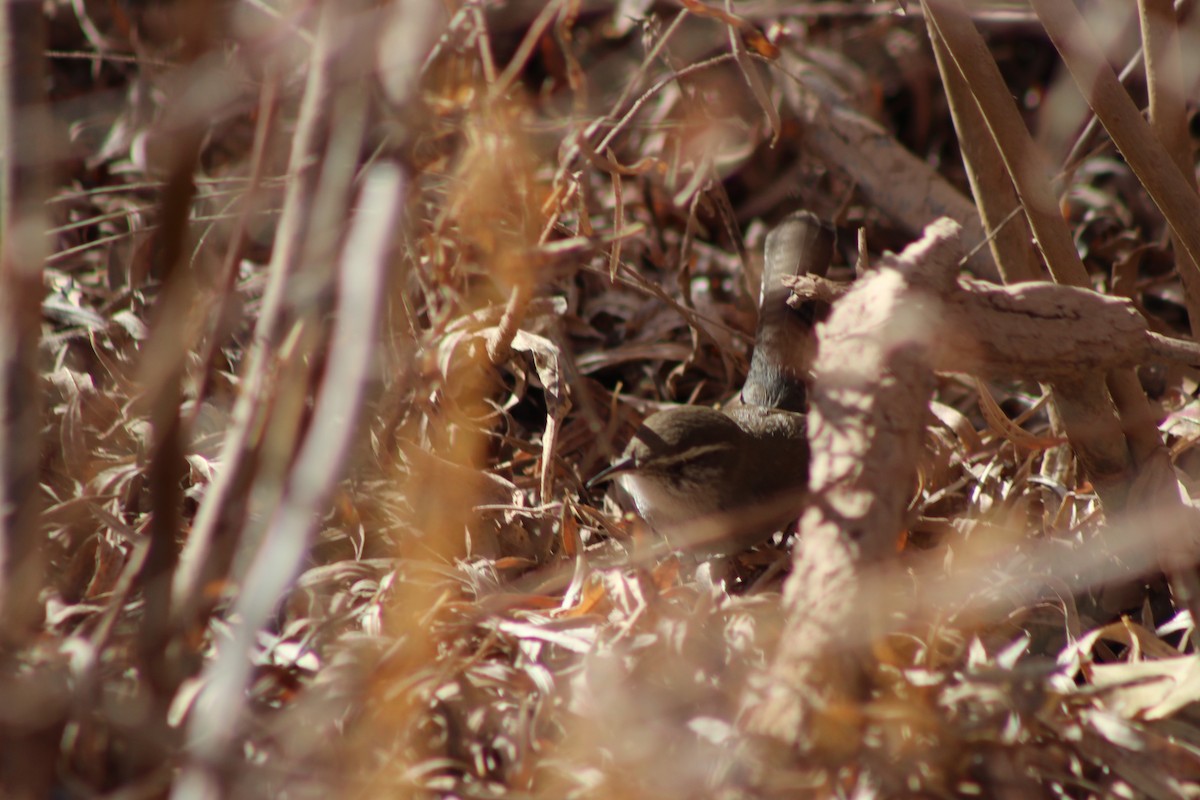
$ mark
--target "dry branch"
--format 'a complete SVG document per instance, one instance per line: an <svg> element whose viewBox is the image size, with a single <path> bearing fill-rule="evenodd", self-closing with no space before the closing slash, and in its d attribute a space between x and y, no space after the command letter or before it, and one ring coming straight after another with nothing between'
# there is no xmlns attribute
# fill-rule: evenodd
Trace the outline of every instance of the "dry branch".
<svg viewBox="0 0 1200 800"><path fill-rule="evenodd" d="M946 85L975 171L977 204L1014 258L1036 265L1042 256L990 200L1009 182L974 91L945 48L940 82L917 14L895 15L896 2L740 3L649 4L518 0L460 4L324 2L292 15L270 3L19 2L54 19L47 88L73 133L49 206L51 257L43 270L42 387L39 536L45 545L41 631L0 676L0 738L33 798L60 791L108 796L402 796L709 797L742 743L737 701L778 650L781 581L792 537L728 556L722 582L647 545L634 520L613 518L581 484L625 440L632 418L674 400L707 405L735 391L754 331L752 258L763 231L802 203L836 218L842 238L896 249L897 227L919 230L946 201L972 247L985 235L955 183L963 178L940 95ZM1193 561L1194 516L1182 505L1200 462L1191 375L1153 395L1172 451L1152 447L1126 517L1104 514L1032 387L939 378L933 425L922 402L932 368L1057 380L1068 418L1115 420L1103 375L1113 361L1193 360L1195 345L1151 333L1122 301L1050 285L993 286L896 272L865 277L860 316L913 313L923 344L881 354L833 342L815 417L821 501L798 548L810 588L789 584L792 618L775 694L834 672L801 731L787 705L749 718L817 743L811 751L764 748L767 796L1029 795L1053 780L1065 795L1170 794L1200 773L1185 710L1195 692L1184 680L1163 703L1145 697L1192 662L1161 580ZM1161 224L1139 185L1118 161L1086 157L1068 198L1069 233L1098 286L1111 268L1151 330L1177 336L1183 315ZM1055 55L1025 10L1019 30L976 11L1012 96L1041 99L1019 113L1045 131L1066 110L1043 84ZM189 563L174 587L178 622L162 653L184 680L163 716L164 685L145 665L166 608L138 576L170 571L150 555L150 526L169 544L177 495ZM349 233L398 201L406 213L386 291L353 301L352 270L381 264L343 249ZM196 169L164 173L160 133L180 112L204 123ZM347 187L382 163L405 164L406 191L354 210ZM196 303L180 303L147 243L156 237L195 273ZM217 85L238 86L206 114L176 87ZM1134 574L1149 579L1100 609L1088 592ZM850 273L850 242L834 252L833 275ZM379 340L361 309L383 302ZM365 380L369 424L354 428ZM881 330L891 347L912 333ZM197 42L211 20L219 39ZM183 435L171 432L182 399Z"/></svg>
<svg viewBox="0 0 1200 800"><path fill-rule="evenodd" d="M1200 344L1154 333L1131 301L1086 289L1036 281L1001 287L966 277L946 285L932 288L941 298L944 317L936 323L939 332L933 346L934 363L939 371L966 373L987 378L1023 380L1053 383L1087 380L1117 368L1128 368L1156 362L1200 366ZM807 276L786 280L797 299L833 303L852 292L852 285Z"/></svg>
<svg viewBox="0 0 1200 800"><path fill-rule="evenodd" d="M973 92L1026 213L1035 238L1057 283L1083 287L1090 286L1089 278L1051 190L1049 166L1044 153L1035 144L1018 111L996 63L980 35L967 16L961 0L923 0L926 14ZM1135 376L1128 370L1114 371L1107 380L1111 401L1098 383L1062 384L1056 394L1059 411L1076 452L1113 511L1123 507L1131 483L1133 465L1147 462L1162 443L1145 397ZM1120 420L1113 412L1113 403L1120 412Z"/></svg>
<svg viewBox="0 0 1200 800"><path fill-rule="evenodd" d="M1032 5L1085 97L1134 172L1162 212L1171 229L1194 262L1200 263L1200 229L1194 222L1200 218L1200 198L1196 193L1194 179L1187 180L1163 144L1155 135L1117 78L1073 0L1031 0Z"/></svg>
<svg viewBox="0 0 1200 800"><path fill-rule="evenodd" d="M1194 222L1200 218L1200 203L1194 176L1187 180L1177 163L1151 129L1115 75L1073 0L1054 2L1031 0L1032 6L1080 89L1145 189L1158 206L1187 259L1182 261L1184 270L1200 262L1200 230ZM1114 372L1110 379L1114 399L1121 411L1130 444L1139 465L1145 467L1145 480L1158 482L1146 493L1178 519L1186 517L1181 495L1170 471L1161 465L1166 456L1144 393L1128 372ZM1192 558L1177 564L1160 542L1160 555L1178 603L1200 619L1200 577L1196 574Z"/></svg>
<svg viewBox="0 0 1200 800"><path fill-rule="evenodd" d="M6 1L0 9L0 275L0 699L6 710L0 717L0 785L7 796L18 798L46 797L54 792L59 745L67 714L65 670L43 668L24 661L19 648L36 637L43 617L44 547L39 520L42 497L40 474L44 401L39 373L40 311L45 292L42 273L49 227L45 207L51 161L49 147L53 131L46 106L44 56L47 34L40 3Z"/></svg>
<svg viewBox="0 0 1200 800"><path fill-rule="evenodd" d="M281 499L246 575L235 606L236 618L233 634L206 672L204 698L195 708L189 723L190 750L195 759L184 771L179 786L202 786L221 779L207 773L215 765L227 762L236 746L241 729L240 710L250 675L251 655L257 633L267 622L295 578L309 550L317 524L336 483L354 437L376 346L389 247L398 218L404 185L397 167L380 163L366 174L355 217L340 261L338 321L329 344L329 366L316 397L314 422L297 454Z"/></svg>
<svg viewBox="0 0 1200 800"><path fill-rule="evenodd" d="M1138 5L1148 92L1150 124L1155 135L1175 163L1184 179L1195 193L1196 183L1191 144L1187 129L1186 93L1181 65L1179 23L1172 0L1139 0ZM1173 250L1177 260L1176 268L1184 288L1192 335L1200 337L1200 262L1190 256L1177 234L1172 233Z"/></svg>
<svg viewBox="0 0 1200 800"><path fill-rule="evenodd" d="M928 32L945 90L968 178L998 271L1006 283L1043 279L1046 271L1037 253L1031 245L1032 235L1027 218L1019 214L1020 204L1001 155L971 92L970 85L955 65L936 27L928 25Z"/></svg>
<svg viewBox="0 0 1200 800"><path fill-rule="evenodd" d="M314 221L313 210L327 126L333 114L336 61L338 56L327 21L320 25L288 162L290 179L269 268L270 276L260 315L256 321L254 340L247 356L240 394L233 410L232 421L223 441L220 459L222 467L206 493L184 547L172 589L172 612L179 625L191 625L198 608L204 584L224 577L232 559L248 509L258 450L262 445L260 428L268 415L278 381L273 364L287 329L287 289L305 257L304 245L319 224Z"/></svg>
<svg viewBox="0 0 1200 800"><path fill-rule="evenodd" d="M45 210L52 130L44 99L45 24L38 3L8 1L0 10L0 152L4 155L0 192L0 379L0 645L23 641L38 623L41 614L37 597L43 579L37 520L40 492L38 486L42 400L38 387L38 350L41 333L42 266L46 253L47 220Z"/></svg>
<svg viewBox="0 0 1200 800"><path fill-rule="evenodd" d="M780 63L789 80L782 84L789 104L804 121L802 141L815 154L834 168L848 172L871 203L915 234L930 220L945 216L955 220L962 226L964 239L972 244L984 242L986 234L975 206L930 166L901 145L889 132L850 107L845 98L824 82L805 80L803 63L785 56ZM998 272L988 249L979 249L968 261L969 266L979 277L995 278Z"/></svg>
<svg viewBox="0 0 1200 800"><path fill-rule="evenodd" d="M861 605L859 581L862 569L894 551L910 495L933 388L932 347L939 332L933 322L940 317L941 300L931 286L951 280L961 256L958 224L944 218L930 226L925 237L898 256L889 257L835 306L829 321L818 328L819 344L809 419L812 453L810 506L802 517L792 573L785 586L784 606L787 620L765 697L750 700L750 729L795 744L811 732L813 710L853 702L860 692L861 668L854 653L842 653L842 632L858 627L872 628L872 617L883 609Z"/></svg>

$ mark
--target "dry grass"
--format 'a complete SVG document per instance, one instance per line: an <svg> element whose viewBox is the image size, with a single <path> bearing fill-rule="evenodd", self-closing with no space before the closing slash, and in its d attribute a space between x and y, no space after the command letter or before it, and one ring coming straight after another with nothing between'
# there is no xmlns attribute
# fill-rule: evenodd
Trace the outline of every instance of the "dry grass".
<svg viewBox="0 0 1200 800"><path fill-rule="evenodd" d="M1196 14L1153 32L1182 37L1184 60L1152 59L1167 144L1127 164L1102 130L1079 142L1090 114L1034 11L1016 1L967 4L1014 105L965 67L953 103L976 97L974 134L1000 130L1000 152L1035 152L1050 174L994 171L973 186L1000 201L978 220L940 73L965 52L950 17L937 19L946 50L935 58L919 2L738 3L481 2L44 2L45 52L48 97L21 91L7 98L53 160L21 162L28 141L8 139L6 211L4 293L43 263L41 328L9 293L0 351L6 396L40 424L5 424L4 631L0 676L0 785L9 797L844 797L1190 797L1200 795L1196 662L1184 588L1191 570L1158 532L1195 526L1198 418L1194 372L1145 363L1125 383L1096 381L1114 427L1071 433L1077 448L1123 454L1131 466L1096 493L1036 383L940 375L907 524L892 562L863 566L861 627L836 631L834 649L867 665L856 699L816 708L796 748L747 733L745 714L764 695L786 617L781 593L792 543L776 539L718 569L668 552L584 483L621 449L636 421L663 402L717 403L738 389L748 365L765 227L799 205L835 222L840 237L832 278L852 280L855 264L901 248L940 213L959 216L968 249L1043 193L1051 204L1030 214L1043 253L1057 240L1078 255L1081 283L1132 298L1156 331L1186 337L1191 306L1172 248L1191 251L1194 188L1169 166L1195 164L1176 98L1195 98ZM1127 62L1139 45L1132 4L1088 0L1088 17L1110 62ZM1015 260L1043 269L1028 232L971 257L974 272L997 280ZM1156 502L1143 456L1162 438L1186 502ZM1122 147L1146 147L1143 129L1122 117L1112 136ZM1132 70L1124 100L1146 106L1146 72ZM40 379L21 381L12 353L36 360ZM1098 82L1102 120L1124 95ZM929 0L935 14L959 13L957 2Z"/></svg>

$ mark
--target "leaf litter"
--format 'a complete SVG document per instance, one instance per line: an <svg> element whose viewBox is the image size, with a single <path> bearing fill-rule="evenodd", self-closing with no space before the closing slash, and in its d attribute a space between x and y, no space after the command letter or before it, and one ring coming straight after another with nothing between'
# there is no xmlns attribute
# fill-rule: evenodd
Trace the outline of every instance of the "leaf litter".
<svg viewBox="0 0 1200 800"><path fill-rule="evenodd" d="M774 748L748 732L743 710L764 688L786 624L782 588L794 544L785 536L717 566L672 553L585 482L619 452L638 419L667 402L720 403L734 394L748 365L765 227L796 206L814 210L840 232L831 280L854 278L860 228L874 260L913 241L938 214L903 211L971 197L921 16L892 2L765 4L465 4L422 18L406 4L355 5L332 45L315 8L236 3L238 13L206 23L209 50L199 59L178 26L188 19L150 5L48 2L50 98L71 139L52 190L39 391L45 408L41 461L44 630L13 659L37 679L7 680L8 726L65 792L163 796L203 774L226 796L848 796L1196 797L1200 774L1193 620L1175 606L1146 528L1161 524L1149 508L1108 515L1056 423L1042 385L1084 365L1137 367L1188 503L1195 483L1195 376L1186 359L1167 362L1085 327L1100 305L1143 324L1136 335L1187 338L1187 311L1165 224L1138 179L1104 138L1062 186L1062 211L1096 290L1052 343L1065 354L1029 372L1030 345L997 335L1021 369L941 373L895 558L856 602L884 609L885 627L838 631L832 647L871 653L858 699L822 710L804 748ZM254 559L271 559L254 519L285 504L274 481L289 474L328 376L337 283L295 274L284 287L286 336L269 341L263 409L249 426L245 464L224 460L267 296L285 203L314 203L310 224L345 234L362 208L287 197L290 143L308 75L322 68L340 85L371 84L370 119L353 143L358 180L378 161L402 164L408 180L387 259L381 323L347 466L321 507L297 572L264 625L240 640L237 602ZM182 547L221 470L243 470L219 528L229 550L188 600L196 614L172 617L161 661L147 654L146 557L157 498L149 476L155 442L142 362L168 277L155 249L174 114L205 112L185 256L198 285L181 347ZM1067 140L1086 117L1054 103L1056 51L1021 4L982 3L974 16L1031 123ZM236 650L249 669L219 746L197 738L220 656ZM407 82L360 58L409 23L418 44ZM946 345L969 347L979 311L958 315ZM201 101L173 87L224 85ZM989 278L986 247L970 266ZM316 101L341 114L335 92Z"/></svg>

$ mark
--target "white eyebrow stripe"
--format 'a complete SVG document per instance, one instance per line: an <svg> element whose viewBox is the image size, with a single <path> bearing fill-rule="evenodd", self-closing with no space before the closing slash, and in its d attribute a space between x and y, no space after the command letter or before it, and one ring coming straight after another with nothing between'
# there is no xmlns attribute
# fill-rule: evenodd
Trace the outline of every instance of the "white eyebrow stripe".
<svg viewBox="0 0 1200 800"><path fill-rule="evenodd" d="M729 444L716 443L712 444L695 447L669 457L656 459L657 463L663 465L672 465L684 461L688 461L712 453L722 451L728 451L733 449Z"/></svg>

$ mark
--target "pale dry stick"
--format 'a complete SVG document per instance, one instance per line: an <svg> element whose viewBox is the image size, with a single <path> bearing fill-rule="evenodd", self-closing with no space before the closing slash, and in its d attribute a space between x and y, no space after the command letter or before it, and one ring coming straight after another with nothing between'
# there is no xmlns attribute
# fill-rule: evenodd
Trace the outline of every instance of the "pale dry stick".
<svg viewBox="0 0 1200 800"><path fill-rule="evenodd" d="M316 527L349 452L362 408L376 346L387 268L387 253L400 212L403 195L403 178L395 166L384 163L373 166L364 179L356 214L341 259L338 295L340 307L329 348L328 369L315 400L311 426L289 472L281 503L275 510L235 602L232 634L206 672L205 687L188 720L189 762L184 768L171 795L177 798L212 797L220 781L211 772L214 766L230 761L242 727L237 722L252 668L252 653L260 627L266 624L298 573Z"/></svg>
<svg viewBox="0 0 1200 800"><path fill-rule="evenodd" d="M643 278L637 270L624 261L618 262L616 275L610 272L608 266L602 268L592 265L589 259L583 259L581 270L606 277L615 285L633 289L654 298L680 315L692 329L700 331L712 341L720 341L708 329L718 329L725 335L749 344L753 344L753 338L715 318L710 317L685 304L679 302L657 284ZM592 238L581 236L549 242L539 248L539 253L559 257L582 250L594 250L597 246L597 239L601 243L618 237L632 235L639 226L634 225L624 233L617 232ZM569 383L573 386L579 385L577 379L569 374ZM585 392L581 397L582 403L587 404L587 396ZM572 231L561 228L561 233L568 236Z"/></svg>
<svg viewBox="0 0 1200 800"><path fill-rule="evenodd" d="M459 8L447 22L437 39L423 57L418 71L421 76L425 76L433 65L439 63L439 59L445 49L451 45L459 31L472 17L472 6L468 5Z"/></svg>
<svg viewBox="0 0 1200 800"><path fill-rule="evenodd" d="M743 17L771 23L785 16L829 19L894 17L902 5L906 18L921 17L924 12L913 2L903 2L895 0L864 5L854 0L818 0L814 2L780 2L773 0L763 2L747 2L740 5L740 12ZM992 8L982 3L973 5L968 12L977 23L993 26L1013 25L1022 30L1029 30L1029 26L1036 26L1036 19L1030 11L1019 7L1008 8L1000 7Z"/></svg>
<svg viewBox="0 0 1200 800"><path fill-rule="evenodd" d="M239 393L219 459L222 466L202 500L190 534L181 553L172 593L172 611L177 627L191 626L199 606L204 585L225 572L245 517L255 467L253 454L258 448L257 431L267 415L275 389L273 376L278 349L282 343L285 291L300 262L306 229L311 225L311 204L316 185L322 142L322 122L331 104L332 85L329 62L335 58L331 16L340 13L327 4L323 9L289 159L289 181L268 273L269 277L261 311L247 356Z"/></svg>
<svg viewBox="0 0 1200 800"><path fill-rule="evenodd" d="M619 274L614 282L615 285L631 288L653 297L680 314L691 327L704 331L710 326L719 329L725 334L738 338L749 345L753 338L740 331L736 330L720 320L705 315L677 301L659 286L641 277L636 270L622 262L621 267L623 274ZM609 276L607 270L584 264L582 270L604 276ZM710 339L717 339L706 332Z"/></svg>
<svg viewBox="0 0 1200 800"><path fill-rule="evenodd" d="M489 340L487 347L488 360L494 365L499 365L508 359L513 339L523 322L528 305L533 295L533 280L528 276L518 276L508 298L497 335ZM511 59L503 71L489 87L488 100L492 103L498 102L505 94L512 82L530 57L534 48L553 18L563 11L564 5L561 0L555 0L546 5L536 18ZM544 234L539 243L544 243Z"/></svg>
<svg viewBox="0 0 1200 800"><path fill-rule="evenodd" d="M311 525L338 475L362 393L362 373L376 342L375 323L382 294L383 257L399 197L399 177L380 181L362 202L382 216L382 221L364 209L354 221L344 249L340 241L366 128L371 89L362 77L370 72L376 34L365 2L323 7L312 69L325 73L318 80L329 126L319 155L303 238L280 309L290 323L284 342L268 354L275 359L261 394L252 398L260 427L253 474L235 501L244 516L232 531L222 531L227 545L203 565L208 572L231 576L230 585L239 587L233 654L210 664L210 708L192 718L201 733L190 739L192 757L175 786L172 796L185 798L224 796L231 777L229 751L240 729L236 713L246 677L238 671L250 660L247 650L307 551ZM317 359L324 335L328 295L343 302L328 359ZM325 367L311 422L305 430L309 390L318 363ZM194 623L194 610L186 605L181 623ZM241 559L229 565L234 544L241 548ZM379 198L389 188L396 194Z"/></svg>
<svg viewBox="0 0 1200 800"><path fill-rule="evenodd" d="M198 223L200 228L191 247L191 254L188 263L189 268L195 269L198 261L208 249L210 238L216 232L216 222L232 219L236 220L244 215L246 210L231 211L238 203L238 198L232 198L213 213L191 217L189 221ZM264 211L256 210L255 214L262 214ZM197 394L202 397L202 392Z"/></svg>
<svg viewBox="0 0 1200 800"><path fill-rule="evenodd" d="M573 360L564 356L565 347L559 330L553 329L549 337L536 335L523 330L517 330L512 340L513 349L529 354L541 382L546 406L546 422L541 444L538 502L548 503L554 495L554 484L558 445L562 423L572 406L567 387L582 387L582 381ZM590 421L596 421L595 412L586 399L586 394L582 393L582 414ZM480 333L486 343L501 334L500 328L496 327ZM556 310L556 319L565 307L565 303Z"/></svg>
<svg viewBox="0 0 1200 800"><path fill-rule="evenodd" d="M618 233L624 230L625 226L624 201L621 186L621 175L613 171L611 178L614 202L614 232ZM615 281L616 275L620 260L623 238L619 236L614 236L609 261L609 269L610 281ZM606 153L610 160L613 156L611 150Z"/></svg>
<svg viewBox="0 0 1200 800"><path fill-rule="evenodd" d="M0 151L4 154L0 177L0 648L23 642L37 628L43 613L37 596L42 587L43 569L38 520L40 501L39 476L43 402L39 372L40 310L44 293L42 270L47 252L45 199L48 195L52 122L46 103L44 57L46 30L40 3L7 2L0 9Z"/></svg>
<svg viewBox="0 0 1200 800"><path fill-rule="evenodd" d="M725 185L717 171L713 168L713 172L709 197L716 207L717 216L723 224L727 236L734 245L736 255L741 268L743 279L749 281L752 270L744 242L744 237L738 222L737 215ZM754 286L747 286L753 291Z"/></svg>
<svg viewBox="0 0 1200 800"><path fill-rule="evenodd" d="M676 71L659 81L633 104L629 110L612 128L595 148L583 146L603 120L597 120L582 134L583 140L567 153L557 175L563 176L578 155L586 149L594 153L603 153L611 161L611 143L648 100L664 86L702 68L707 68L732 58L733 54L724 54L713 59ZM509 346L523 317L524 310L532 296L532 288L521 281L512 291L506 306L506 321L501 324L501 335L489 342L488 349L489 360L494 364L501 363L507 356ZM539 245L544 245L557 222L559 211L567 205L577 190L577 185L573 182L557 204L557 210L550 214L539 238ZM658 51L686 12L681 12L676 21L660 41L654 52Z"/></svg>
<svg viewBox="0 0 1200 800"><path fill-rule="evenodd" d="M1032 232L997 146L966 80L956 65L935 25L926 25L946 94L972 193L988 236L987 241L1003 281L1008 284L1044 279L1047 273L1032 243ZM1054 402L1052 386L1042 385L1042 391L1051 395L1049 418L1056 436L1065 436L1066 430L1061 412ZM1065 458L1066 448L1057 448L1055 458L1043 462L1043 468L1053 468L1052 462Z"/></svg>
<svg viewBox="0 0 1200 800"><path fill-rule="evenodd" d="M572 37L574 28L581 10L579 5L566 7L558 16L554 26L554 40L558 47L563 61L562 69L565 76L567 85L571 92L572 106L571 115L572 119L581 119L588 113L588 95L586 74L576 54Z"/></svg>
<svg viewBox="0 0 1200 800"><path fill-rule="evenodd" d="M973 538L956 552L952 569L948 570L941 551L911 555L902 562L886 558L864 567L859 587L862 608L888 608L889 615L880 617L876 628L861 624L845 626L830 643L829 655L852 654L870 646L881 635L900 630L912 631L918 620L930 620L949 614L951 618L1004 619L1017 608L1034 603L1057 585L1068 597L1124 581L1130 571L1143 575L1157 569L1156 559L1144 544L1144 530L1163 521L1155 514L1144 509L1119 516L1103 524L1104 537L1083 537L1077 547L1065 548L1061 540L1031 541L1019 552L1000 559L991 547L975 547ZM1196 525L1194 510L1185 509L1180 520ZM1004 594L989 594L988 588L1006 587ZM923 587L920 593L913 593L914 584Z"/></svg>
<svg viewBox="0 0 1200 800"><path fill-rule="evenodd" d="M55 236L85 227L128 218L142 212L150 212L156 207L152 204L125 209L82 219L46 230L46 236Z"/></svg>
<svg viewBox="0 0 1200 800"><path fill-rule="evenodd" d="M1149 98L1150 126L1194 192L1196 185L1191 143L1187 129L1187 113L1183 88L1180 46L1176 16L1171 0L1138 0ZM1173 250L1176 256L1176 267L1185 291L1185 300L1193 337L1200 337L1200 262L1189 256L1176 234L1172 233Z"/></svg>
<svg viewBox="0 0 1200 800"><path fill-rule="evenodd" d="M516 77L525 66L546 29L556 15L561 14L564 7L564 0L550 0L532 23L509 62L493 84L488 87L489 99L494 102L506 93Z"/></svg>
<svg viewBox="0 0 1200 800"><path fill-rule="evenodd" d="M937 34L972 92L1028 217L1031 229L1057 282L1074 285L1087 285L1087 273L1075 249L1074 242L1058 210L1057 199L1050 190L1049 182L1052 172L1044 155L1034 142L1018 113L997 66L984 41L972 24L960 0L923 0L927 21L936 27Z"/></svg>
<svg viewBox="0 0 1200 800"><path fill-rule="evenodd" d="M191 221L197 223L211 223L228 220L236 220L242 212L238 212L220 213L197 215L191 218ZM282 207L278 208L269 208L255 209L254 214L261 216L279 216L282 212ZM225 206L225 208L232 207L232 201L229 206Z"/></svg>
<svg viewBox="0 0 1200 800"><path fill-rule="evenodd" d="M1104 142L1093 147L1092 143L1096 133L1101 127L1099 120L1089 106L1087 110L1087 121L1076 137L1074 143L1063 160L1063 167L1060 174L1060 186L1067 186L1074 174L1086 160L1107 148L1108 143ZM1142 64L1142 52L1140 48L1126 63L1119 74L1119 80L1124 84Z"/></svg>
<svg viewBox="0 0 1200 800"><path fill-rule="evenodd" d="M1158 206L1176 238L1193 263L1200 263L1200 197L1172 159L1112 72L1074 2L1031 0L1031 4L1080 88L1127 162ZM1169 527L1153 529L1161 563L1168 577L1177 602L1188 609L1195 618L1200 618L1200 578L1195 569L1200 541L1173 535ZM1140 457L1144 470L1139 489L1147 505L1172 518L1171 510L1184 508L1180 488L1155 425L1154 433L1159 445ZM1124 387L1127 402L1136 399L1147 405L1140 387ZM1193 629L1192 645L1200 648L1200 629ZM1142 425L1142 419L1125 418L1127 425ZM1114 388L1114 398L1122 405L1122 397ZM1154 421L1147 408L1145 415Z"/></svg>
<svg viewBox="0 0 1200 800"><path fill-rule="evenodd" d="M250 161L250 182L245 191L243 207L236 217L222 265L218 288L219 295L210 314L213 323L200 357L201 370L195 396L201 400L205 397L216 355L221 343L236 285L238 263L243 252L251 204L262 190L267 145L274 130L278 109L278 92L280 81L278 65L270 64L267 68L267 73L259 100L257 119ZM192 431L203 408L202 402L195 402L184 429Z"/></svg>
<svg viewBox="0 0 1200 800"><path fill-rule="evenodd" d="M107 245L140 234L157 230L157 225L148 225L136 231L126 231L90 240L79 245L52 253L45 260L46 266L51 266L68 260L71 256Z"/></svg>
<svg viewBox="0 0 1200 800"><path fill-rule="evenodd" d="M312 47L315 41L315 37L305 25L300 22L302 6L296 8L288 7L291 13L285 13L279 8L273 6L264 0L244 0L244 5L257 10L273 22L285 26L288 33L298 41Z"/></svg>
<svg viewBox="0 0 1200 800"><path fill-rule="evenodd" d="M1009 91L983 39L968 18L960 0L923 0L927 21L934 26L966 82L970 86L1024 208L1034 236L1057 283L1088 287L1088 277L1050 187L1050 169L1043 152L1037 147L1016 108ZM1119 394L1130 408L1119 420L1103 381L1091 377L1084 383L1061 387L1055 399L1076 453L1109 505L1119 509L1131 484L1134 461L1130 449L1140 458L1147 457L1161 442L1144 398L1132 372L1123 371L1113 374L1114 395Z"/></svg>
<svg viewBox="0 0 1200 800"><path fill-rule="evenodd" d="M1044 279L1044 268L1031 245L1032 233L1024 216L1016 216L1020 209L1020 203L1004 165L1003 160L967 83L955 64L935 26L926 26L942 79L968 179L996 265L1005 283Z"/></svg>
<svg viewBox="0 0 1200 800"><path fill-rule="evenodd" d="M485 16L480 5L473 4L468 6L466 10L470 13L475 26L478 43L479 56L483 69L484 80L487 85L492 86L497 81L497 71L490 43L490 37L487 29Z"/></svg>
<svg viewBox="0 0 1200 800"><path fill-rule="evenodd" d="M590 151L600 153L607 151L616 137L632 120L643 106L669 83L699 71L733 60L732 54L725 53L678 70L660 79L639 97L599 143ZM556 210L549 215L540 240L544 242L558 222L560 210L566 207L578 190L578 182L572 181L564 194L559 199ZM579 152L583 152L580 148L580 144L576 143L563 159L555 179L556 184L560 183L574 164ZM596 125L604 120L597 120Z"/></svg>
<svg viewBox="0 0 1200 800"><path fill-rule="evenodd" d="M51 266L66 260L71 256L91 250L96 250L104 245L116 242L136 236L157 231L160 226L152 224L130 231L126 231L90 240L79 245L54 252L45 259L46 266ZM238 218L242 212L234 214L221 214L203 215L192 217L190 221L196 223L213 222ZM262 215L277 214L281 213L281 209L258 209L255 213Z"/></svg>
<svg viewBox="0 0 1200 800"><path fill-rule="evenodd" d="M56 204L115 194L162 190L165 183L161 181L141 181L138 182L108 186L93 187L85 190L60 192L47 200L47 205L51 206ZM198 185L240 185L249 183L249 177L243 176L203 177L197 176L194 181ZM276 175L264 180L264 184L284 184L288 177ZM205 194L206 197L219 196L237 191L237 188Z"/></svg>
<svg viewBox="0 0 1200 800"><path fill-rule="evenodd" d="M152 430L146 484L150 499L149 547L139 581L146 607L138 633L139 668L154 689L154 709L146 718L151 731L165 731L170 700L188 672L180 651L169 646L172 640L171 592L179 555L178 542L183 526L183 482L186 475L185 434L182 417L185 368L194 340L188 325L199 288L197 272L189 268L186 247L196 189L193 177L199 166L207 124L189 92L184 91L181 100L168 106L158 132L171 136L172 143L157 161L168 177L159 196L159 225L152 239L161 287L150 314L148 338L142 344L137 373L138 386ZM191 27L183 34L181 56L184 63L194 66L212 49L215 20L208 19Z"/></svg>
<svg viewBox="0 0 1200 800"><path fill-rule="evenodd" d="M1195 224L1200 217L1200 198L1191 184L1184 178L1172 157L1165 149L1117 79L1073 0L1031 0L1031 4L1071 74L1132 170L1161 211L1168 224L1193 260L1200 263L1200 227Z"/></svg>
<svg viewBox="0 0 1200 800"><path fill-rule="evenodd" d="M791 109L803 122L800 142L821 160L850 175L871 204L914 234L921 232L929 221L946 215L963 225L964 240L972 243L984 241L986 234L974 204L930 165L906 149L886 129L849 107L840 91L819 82L808 83L801 77L805 65L786 52L776 61L763 60L789 78L782 86ZM998 275L989 250L978 250L968 263L968 268L981 277L993 279Z"/></svg>
<svg viewBox="0 0 1200 800"><path fill-rule="evenodd" d="M598 152L603 152L609 149L615 139L632 120L643 106L669 83L676 82L695 73L734 59L733 53L724 53L671 72L657 81L639 97L619 119L594 148ZM675 26L671 27L670 31L674 30Z"/></svg>
<svg viewBox="0 0 1200 800"><path fill-rule="evenodd" d="M113 630L131 602L137 589L138 579L146 559L150 544L144 530L149 521L143 523L140 530L130 528L124 521L97 505L92 505L89 510L101 524L122 538L130 548L119 577L112 587L104 610L100 612L88 639L90 650L75 678L74 698L81 710L94 708L96 703L101 702L101 693L108 664L102 655L109 651Z"/></svg>
<svg viewBox="0 0 1200 800"><path fill-rule="evenodd" d="M658 58L662 50L689 15L688 9L684 7L677 13L668 26L657 39L644 58L642 63L623 89L621 94L613 105L613 109L622 109L639 86L652 65ZM607 115L594 121L585 132L585 139L590 138L605 121L612 121L616 118L612 115Z"/></svg>
<svg viewBox="0 0 1200 800"><path fill-rule="evenodd" d="M1156 362L1200 366L1200 343L1165 336L1152 332L1132 301L1087 289L1040 281L1003 286L961 277L954 282L934 288L941 304L942 317L934 323L938 333L931 358L938 371L964 373L992 379L1035 381L1045 383L1086 380L1090 373L1102 375L1112 370ZM798 300L813 300L830 304L851 293L853 285L810 276L784 279Z"/></svg>
<svg viewBox="0 0 1200 800"><path fill-rule="evenodd" d="M528 306L533 297L533 288L531 279L517 278L507 300L503 316L498 328L497 335L487 342L487 354L489 362L493 365L499 365L505 362L509 357L513 340L525 317Z"/></svg>
<svg viewBox="0 0 1200 800"><path fill-rule="evenodd" d="M767 117L772 130L771 148L775 146L779 139L782 129L782 122L779 112L771 98L762 76L753 60L749 56L740 34L729 20L733 15L732 0L724 0L727 17L723 22L726 28L732 54L756 101Z"/></svg>
<svg viewBox="0 0 1200 800"><path fill-rule="evenodd" d="M869 271L871 267L866 228L859 226L856 237L858 253L857 254L854 267L856 278L861 278Z"/></svg>
<svg viewBox="0 0 1200 800"><path fill-rule="evenodd" d="M145 66L151 66L166 70L177 68L180 64L145 57L138 55L125 55L113 53L103 53L74 51L46 50L44 54L48 58L70 60L104 61L127 64L140 67Z"/></svg>
<svg viewBox="0 0 1200 800"><path fill-rule="evenodd" d="M1093 137L1101 123L1090 106L1087 111L1087 122L1082 127L1069 153L1063 160L1062 174L1067 181L1089 156L1088 150ZM1137 51L1124 65L1118 75L1118 79L1123 85L1143 63L1143 50L1140 46ZM1181 23L1191 13L1195 0L1175 0L1174 9L1176 20Z"/></svg>

